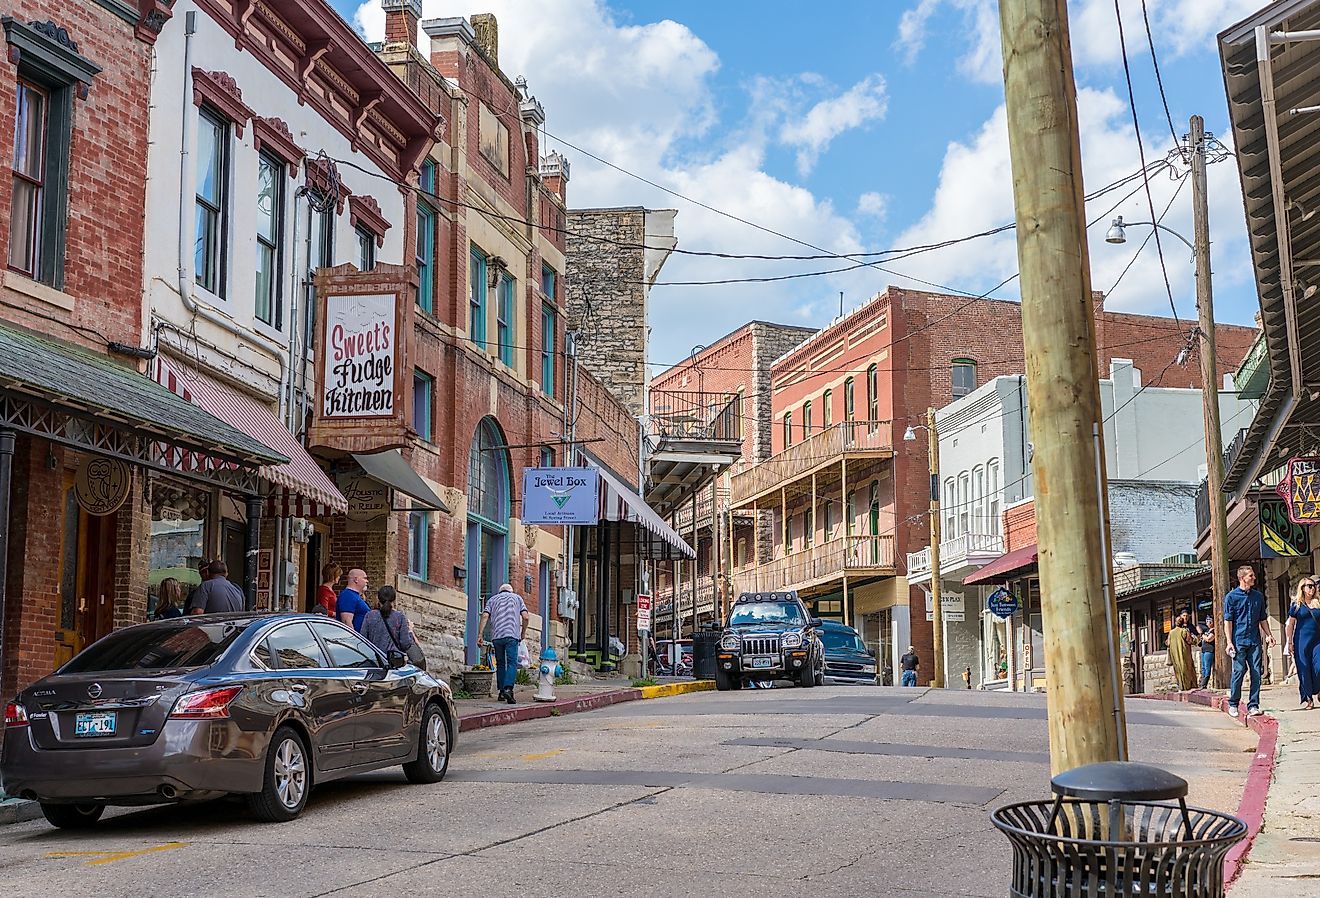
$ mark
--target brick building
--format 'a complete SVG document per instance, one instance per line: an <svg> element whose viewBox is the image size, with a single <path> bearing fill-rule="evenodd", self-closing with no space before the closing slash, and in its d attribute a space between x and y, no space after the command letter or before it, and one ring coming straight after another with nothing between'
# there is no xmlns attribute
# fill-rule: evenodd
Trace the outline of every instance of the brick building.
<svg viewBox="0 0 1320 898"><path fill-rule="evenodd" d="M0 133L7 135L13 175L0 184L0 242L8 256L0 290L0 503L0 574L4 618L0 691L9 696L114 627L142 621L146 617L151 497L156 479L166 475L228 489L240 498L256 494L256 466L284 458L142 377L142 264L142 247L135 237L144 231L152 46L171 22L171 4L95 2L74 6L41 0L8 3L3 25L7 51L0 81Z"/></svg>
<svg viewBox="0 0 1320 898"><path fill-rule="evenodd" d="M906 556L928 544L929 472L924 426L927 407L939 408L995 377L1024 371L1019 304L890 288L777 360L772 369L773 457L733 478L731 507L768 511L775 521L769 560L763 539L752 555L760 558L735 570L734 588L798 587L818 614L856 624L868 641L890 655L912 642L930 670L931 631L922 614L908 615L910 601L925 601L906 581ZM1106 371L1115 358L1129 359L1160 386L1199 387L1198 368L1172 364L1186 340L1185 329L1171 319L1107 311L1096 297L1097 364ZM1216 330L1220 369L1231 370L1251 346L1253 329L1223 325ZM917 427L917 440L901 439L908 426Z"/></svg>

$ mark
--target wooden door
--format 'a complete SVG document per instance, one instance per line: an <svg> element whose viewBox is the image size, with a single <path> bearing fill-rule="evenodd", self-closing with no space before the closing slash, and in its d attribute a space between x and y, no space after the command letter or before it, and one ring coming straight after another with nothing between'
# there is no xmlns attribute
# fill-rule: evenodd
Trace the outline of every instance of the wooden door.
<svg viewBox="0 0 1320 898"><path fill-rule="evenodd" d="M115 538L117 515L95 516L80 510L80 542L76 620L76 628L84 646L96 641L113 630L115 574Z"/></svg>

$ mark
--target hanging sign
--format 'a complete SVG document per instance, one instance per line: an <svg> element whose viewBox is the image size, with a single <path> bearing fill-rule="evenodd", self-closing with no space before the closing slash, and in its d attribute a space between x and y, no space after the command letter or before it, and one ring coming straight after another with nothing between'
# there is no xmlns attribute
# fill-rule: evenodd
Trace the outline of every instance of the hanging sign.
<svg viewBox="0 0 1320 898"><path fill-rule="evenodd" d="M75 479L74 488L78 503L89 515L104 516L114 513L124 504L130 492L132 480L131 470L128 464L117 459L90 456L81 463Z"/></svg>
<svg viewBox="0 0 1320 898"><path fill-rule="evenodd" d="M531 468L524 471L523 498L523 522L529 524L558 525L594 525L600 520L598 470L591 468Z"/></svg>
<svg viewBox="0 0 1320 898"><path fill-rule="evenodd" d="M345 475L338 478L338 484L348 503L347 519L351 530L367 529L372 525L379 523L389 516L392 510L390 488L369 476L363 475L354 476Z"/></svg>
<svg viewBox="0 0 1320 898"><path fill-rule="evenodd" d="M638 594L636 604L636 624L638 632L645 632L652 630L652 598L650 595Z"/></svg>
<svg viewBox="0 0 1320 898"><path fill-rule="evenodd" d="M1306 557L1310 555L1309 528L1290 520L1285 500L1273 498L1263 498L1258 501L1259 539L1259 557L1267 559L1281 557Z"/></svg>
<svg viewBox="0 0 1320 898"><path fill-rule="evenodd" d="M322 362L323 370L322 417L330 418L394 417L396 393L396 294L328 296L326 300L325 344Z"/></svg>
<svg viewBox="0 0 1320 898"><path fill-rule="evenodd" d="M1285 501L1289 520L1295 524L1304 524L1320 523L1320 457L1305 456L1289 458L1286 470L1286 476L1276 489L1279 494Z"/></svg>
<svg viewBox="0 0 1320 898"><path fill-rule="evenodd" d="M1007 619L1017 612L1019 605L1018 598L1002 586L990 594L987 600L987 609L1001 619Z"/></svg>
<svg viewBox="0 0 1320 898"><path fill-rule="evenodd" d="M944 592L941 596L941 617L944 622L965 622L965 598L963 594ZM934 622L934 606L932 593L924 590L926 598L926 621Z"/></svg>

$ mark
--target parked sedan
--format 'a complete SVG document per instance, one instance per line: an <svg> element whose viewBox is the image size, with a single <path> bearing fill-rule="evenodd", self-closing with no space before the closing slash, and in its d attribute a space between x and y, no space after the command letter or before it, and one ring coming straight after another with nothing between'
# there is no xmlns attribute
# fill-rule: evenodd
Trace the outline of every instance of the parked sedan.
<svg viewBox="0 0 1320 898"><path fill-rule="evenodd" d="M865 645L855 629L834 621L824 621L820 631L825 654L825 679L826 683L843 684L877 685L877 665L875 656Z"/></svg>
<svg viewBox="0 0 1320 898"><path fill-rule="evenodd" d="M409 664L401 653L384 656L344 624L316 615L234 613L177 618L126 628L95 642L53 674L28 687L6 708L0 770L5 792L40 802L47 820L57 827L82 828L94 825L107 805L139 805L206 799L234 793L245 795L253 815L265 821L289 821L302 812L313 784L401 764L410 783L438 782L446 773L458 726L449 687Z"/></svg>

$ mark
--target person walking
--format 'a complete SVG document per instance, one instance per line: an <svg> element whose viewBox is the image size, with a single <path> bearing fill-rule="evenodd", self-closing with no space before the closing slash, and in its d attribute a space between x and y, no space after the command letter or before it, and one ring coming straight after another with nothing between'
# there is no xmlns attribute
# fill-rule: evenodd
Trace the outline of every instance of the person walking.
<svg viewBox="0 0 1320 898"><path fill-rule="evenodd" d="M352 627L356 631L361 632L363 621L371 609L363 595L369 581L367 575L362 569L350 569L347 575L347 585L338 595L335 607L335 614L340 621Z"/></svg>
<svg viewBox="0 0 1320 898"><path fill-rule="evenodd" d="M342 567L336 563L331 562L324 565L322 569L321 582L318 587L316 600L317 604L324 608L326 613L332 617L336 616L337 595L335 589L342 576Z"/></svg>
<svg viewBox="0 0 1320 898"><path fill-rule="evenodd" d="M901 674L901 686L906 687L916 687L918 683L918 671L920 660L915 651L915 647L910 645L906 653L900 658Z"/></svg>
<svg viewBox="0 0 1320 898"><path fill-rule="evenodd" d="M1256 575L1252 565L1242 565L1237 570L1238 586L1226 595L1223 616L1227 655L1233 659L1228 714L1235 718L1239 716L1243 677L1250 675L1250 688L1248 700L1248 716L1260 715L1259 700L1263 646L1275 643L1267 616L1264 595L1255 589Z"/></svg>
<svg viewBox="0 0 1320 898"><path fill-rule="evenodd" d="M489 621L491 629L491 644L494 650L499 688L499 699L515 705L514 688L518 666L517 661L518 646L526 634L530 619L530 615L522 598L514 593L511 584L505 583L500 586L499 591L488 599L479 621L478 634L484 634Z"/></svg>
<svg viewBox="0 0 1320 898"><path fill-rule="evenodd" d="M1297 675L1302 709L1309 710L1314 708L1316 695L1320 693L1320 590L1314 577L1302 578L1288 610L1289 618L1285 629L1286 643L1285 654L1292 654Z"/></svg>
<svg viewBox="0 0 1320 898"><path fill-rule="evenodd" d="M1197 687L1197 677L1192 652L1199 640L1190 632L1188 613L1182 613L1176 618L1175 625L1168 634L1168 658L1180 691L1188 691Z"/></svg>
<svg viewBox="0 0 1320 898"><path fill-rule="evenodd" d="M221 560L211 561L207 569L208 577L190 596L188 614L232 612L244 611L246 604L244 594L236 585L229 581L227 564Z"/></svg>
<svg viewBox="0 0 1320 898"><path fill-rule="evenodd" d="M1199 684L1199 689L1207 689L1213 672L1216 639L1212 616L1207 615L1203 624L1199 625L1198 632L1200 639L1200 668L1201 676Z"/></svg>
<svg viewBox="0 0 1320 898"><path fill-rule="evenodd" d="M361 635L387 656L394 651L410 657L410 649L417 644L416 638L411 623L403 612L395 610L396 591L393 587L385 586L377 590L378 608L369 612L363 620Z"/></svg>
<svg viewBox="0 0 1320 898"><path fill-rule="evenodd" d="M161 620L182 616L184 612L182 607L184 595L183 585L177 578L167 577L162 580L158 587L158 601L154 614L154 619Z"/></svg>

